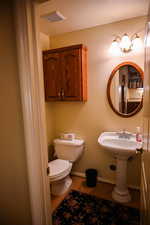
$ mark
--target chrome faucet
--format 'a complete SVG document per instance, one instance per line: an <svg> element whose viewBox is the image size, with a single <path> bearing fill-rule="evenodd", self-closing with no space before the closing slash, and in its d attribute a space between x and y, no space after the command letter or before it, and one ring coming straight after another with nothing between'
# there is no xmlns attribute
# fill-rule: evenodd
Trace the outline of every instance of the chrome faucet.
<svg viewBox="0 0 150 225"><path fill-rule="evenodd" d="M123 129L123 131L115 133L118 135L118 138L130 139L132 135L131 133L125 131L125 129Z"/></svg>

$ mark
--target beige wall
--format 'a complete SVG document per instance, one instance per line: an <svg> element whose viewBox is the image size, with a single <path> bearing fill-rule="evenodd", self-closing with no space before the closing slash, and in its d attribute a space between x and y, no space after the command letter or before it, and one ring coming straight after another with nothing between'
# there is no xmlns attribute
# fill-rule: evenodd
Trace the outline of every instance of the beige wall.
<svg viewBox="0 0 150 225"><path fill-rule="evenodd" d="M107 101L106 92L107 81L113 68L118 64L125 61L131 61L136 63L143 68L144 59L143 50L139 53L132 52L120 57L115 57L110 54L109 49L111 43L114 37L113 35L122 35L127 32L130 36L137 31L142 38L144 34L145 20L144 16L114 23L83 30L52 37L50 38L51 44L51 48L55 48L65 46L82 43L88 47L88 100L86 103L76 102L64 102L50 103L50 106L53 111L54 135L56 137L62 132L66 131L69 132L74 132L85 140L86 144L86 149L82 157L76 164L73 171L80 172L84 172L86 168L92 167L98 169L99 175L108 180L114 182L115 180L115 173L109 169L109 164L115 163L115 159L108 153L103 150L97 143L98 136L104 131L118 131L124 129L134 132L136 131L136 126L141 126L142 118L142 112L138 113L137 115L130 118L121 118L112 111ZM128 184L138 186L140 182L140 160L137 158L128 162Z"/></svg>
<svg viewBox="0 0 150 225"><path fill-rule="evenodd" d="M0 53L1 57L0 64L0 93L1 91L0 98L0 224L5 225L30 225L31 221L28 188L27 181L25 149L23 129L22 111L21 107L19 83L17 65L15 38L13 26L12 9L11 0L6 0L1 2L0 25Z"/></svg>
<svg viewBox="0 0 150 225"><path fill-rule="evenodd" d="M47 135L48 145L50 145L54 137L54 127L53 112L53 108L51 104L52 103L45 103L46 119L47 131ZM40 43L41 47L40 45L42 51L44 50L48 50L50 47L50 41L49 36L41 32L40 35Z"/></svg>
<svg viewBox="0 0 150 225"><path fill-rule="evenodd" d="M50 47L50 41L49 36L41 32L40 33L40 43L41 47L40 45L41 49L42 50L48 50Z"/></svg>

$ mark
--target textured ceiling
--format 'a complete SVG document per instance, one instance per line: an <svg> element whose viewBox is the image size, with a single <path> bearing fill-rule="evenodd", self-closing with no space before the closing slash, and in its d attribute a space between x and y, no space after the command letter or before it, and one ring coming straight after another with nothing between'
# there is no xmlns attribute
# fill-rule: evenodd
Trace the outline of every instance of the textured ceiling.
<svg viewBox="0 0 150 225"><path fill-rule="evenodd" d="M66 17L66 20L52 23L46 20L47 19L40 18L40 30L45 33L51 35L55 35L67 32L71 32L77 30L93 27L99 25L111 23L113 22L131 18L140 16L147 15L148 11L148 6L149 0L52 0L45 3L41 4L39 11L41 16L42 15L58 10Z"/></svg>

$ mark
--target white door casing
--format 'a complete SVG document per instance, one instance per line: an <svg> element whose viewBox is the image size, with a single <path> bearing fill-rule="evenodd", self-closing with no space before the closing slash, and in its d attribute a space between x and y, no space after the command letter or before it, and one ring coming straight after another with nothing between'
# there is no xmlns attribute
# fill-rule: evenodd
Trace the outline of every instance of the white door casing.
<svg viewBox="0 0 150 225"><path fill-rule="evenodd" d="M24 127L26 150L27 165L28 175L29 189L31 210L32 221L32 225L48 225L52 224L51 222L50 207L50 193L49 180L46 172L48 164L48 157L46 135L45 109L44 104L44 89L43 80L42 63L41 52L39 46L38 27L37 25L36 10L38 10L38 4L33 2L30 0L15 0L14 14L15 18L16 38L17 47L18 55L18 62L21 94L22 104L24 123Z"/></svg>
<svg viewBox="0 0 150 225"><path fill-rule="evenodd" d="M145 46L145 63L144 82L144 98L143 109L144 107L143 114L143 151L144 149L141 159L141 225L149 225L150 223L150 13L148 19L146 26Z"/></svg>

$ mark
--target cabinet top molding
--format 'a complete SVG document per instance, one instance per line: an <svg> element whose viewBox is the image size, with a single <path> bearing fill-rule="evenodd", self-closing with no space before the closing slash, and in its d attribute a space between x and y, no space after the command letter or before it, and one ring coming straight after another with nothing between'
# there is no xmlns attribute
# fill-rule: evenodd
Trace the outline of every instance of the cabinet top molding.
<svg viewBox="0 0 150 225"><path fill-rule="evenodd" d="M79 49L83 49L87 51L87 47L82 44L77 44L79 45L75 45L64 47L54 49L46 50L43 51L43 54L52 53L58 52L56 53L65 51L70 50Z"/></svg>

